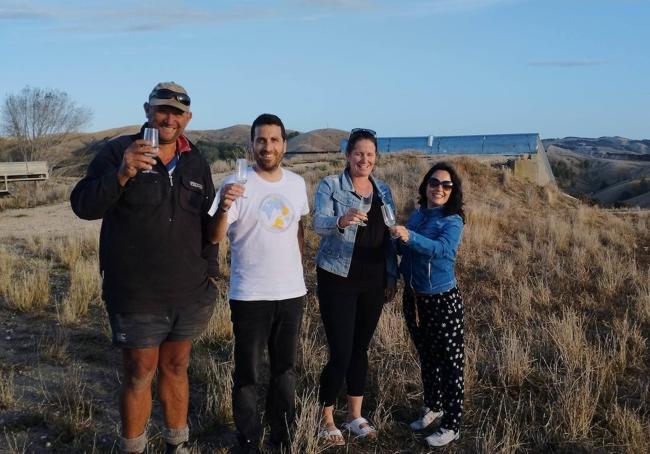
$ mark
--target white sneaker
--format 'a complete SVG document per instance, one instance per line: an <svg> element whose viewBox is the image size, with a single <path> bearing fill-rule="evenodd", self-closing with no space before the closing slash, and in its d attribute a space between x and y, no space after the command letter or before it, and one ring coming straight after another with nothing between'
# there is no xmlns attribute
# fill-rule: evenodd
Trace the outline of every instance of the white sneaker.
<svg viewBox="0 0 650 454"><path fill-rule="evenodd" d="M459 440L459 433L448 429L440 428L435 432L431 435L425 438L427 444L431 447L437 447L444 446L455 440Z"/></svg>
<svg viewBox="0 0 650 454"><path fill-rule="evenodd" d="M421 410L421 418L415 421L410 424L410 428L414 431L422 431L434 422L435 420L443 415L443 411L434 412L427 407L423 407Z"/></svg>

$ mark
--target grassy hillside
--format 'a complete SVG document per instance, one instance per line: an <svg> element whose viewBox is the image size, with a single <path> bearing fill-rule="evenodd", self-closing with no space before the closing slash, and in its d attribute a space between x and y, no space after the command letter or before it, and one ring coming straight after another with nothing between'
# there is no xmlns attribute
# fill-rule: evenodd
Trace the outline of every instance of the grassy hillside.
<svg viewBox="0 0 650 454"><path fill-rule="evenodd" d="M635 153L622 154L622 150L616 155L602 151L589 153L563 148L557 145L549 145L547 150L550 163L559 186L565 191L576 196L583 196L605 205L626 205L650 208L650 160L640 159L646 155Z"/></svg>
<svg viewBox="0 0 650 454"><path fill-rule="evenodd" d="M570 452L648 452L650 448L650 361L647 342L650 330L650 219L647 211L615 213L583 205L550 188L536 187L471 159L454 160L465 181L468 218L457 266L459 285L465 297L466 373L465 415L460 440L442 451L451 453ZM0 416L5 432L0 437L0 452L45 452L46 442L57 452L115 452L113 441L119 419L116 404L119 353L109 348L109 329L99 298L95 236L81 237L72 232L65 238L0 239L0 316L5 320L0 345ZM386 306L371 347L366 413L381 433L376 443L348 439L348 446L333 452L427 452L420 437L410 433L408 426L421 402L418 364L401 317L399 300ZM233 441L230 397L232 334L226 297L228 269L226 248L222 248L222 289L209 329L195 346L191 363L192 401L190 413L194 452L225 452ZM298 360L298 423L294 452L318 452L325 449L313 439L319 421L315 392L327 351L314 292L315 276L313 260L319 237L307 229L306 275L309 291ZM402 222L412 209L418 183L433 161L427 156L382 156L376 173L392 186ZM339 155L303 165L298 157L286 163L306 178L312 198L315 184L323 175L340 172L344 163ZM151 449L160 449L160 409L155 405L151 429Z"/></svg>

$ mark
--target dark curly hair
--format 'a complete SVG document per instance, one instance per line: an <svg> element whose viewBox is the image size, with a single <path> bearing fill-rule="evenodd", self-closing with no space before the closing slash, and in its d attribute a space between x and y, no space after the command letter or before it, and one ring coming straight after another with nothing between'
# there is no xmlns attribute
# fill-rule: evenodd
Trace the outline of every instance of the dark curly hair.
<svg viewBox="0 0 650 454"><path fill-rule="evenodd" d="M446 171L450 174L453 187L449 199L444 205L445 215L447 216L457 214L461 217L464 224L466 220L463 208L463 201L462 182L454 167L446 162L439 162L432 166L430 170L425 175L419 187L418 192L419 196L418 203L422 208L427 208L427 198L426 193L429 180L434 172L438 170Z"/></svg>

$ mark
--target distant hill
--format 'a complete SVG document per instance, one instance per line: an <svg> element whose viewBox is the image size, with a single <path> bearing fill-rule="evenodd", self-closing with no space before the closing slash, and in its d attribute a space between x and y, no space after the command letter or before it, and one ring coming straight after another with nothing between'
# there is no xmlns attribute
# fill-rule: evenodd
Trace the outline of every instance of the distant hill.
<svg viewBox="0 0 650 454"><path fill-rule="evenodd" d="M621 159L625 160L629 159L650 160L650 140L635 140L619 137L582 138L576 137L568 137L561 139L544 139L543 143L545 147L552 145L584 155L612 159Z"/></svg>
<svg viewBox="0 0 650 454"><path fill-rule="evenodd" d="M245 147L249 145L250 141L250 125L235 125L226 128L213 130L189 130L187 133L188 137L194 142L201 140L212 142L224 142Z"/></svg>
<svg viewBox="0 0 650 454"><path fill-rule="evenodd" d="M43 159L48 161L53 167L54 174L69 176L78 176L82 175L93 156L103 147L105 143L115 137L126 134L132 134L140 130L140 125L132 125L89 133L78 133L70 134L65 141L44 153ZM221 159L225 158L230 159L250 146L250 125L235 125L226 128L211 130L187 130L187 136L195 143L199 143L206 156L210 160ZM347 137L348 132L335 129L320 129L303 133L287 129L288 139L288 153L305 152L323 152L338 151L340 140ZM12 139L0 137L0 160L11 160Z"/></svg>
<svg viewBox="0 0 650 454"><path fill-rule="evenodd" d="M319 129L297 135L291 138L288 143L288 153L292 153L327 152L338 151L340 147L340 141L348 137L349 132L331 128L326 129Z"/></svg>
<svg viewBox="0 0 650 454"><path fill-rule="evenodd" d="M340 139L347 138L348 132L336 129L328 128L330 129L319 129L303 133L291 130L286 130L289 137L287 149L287 153L295 153L339 151ZM217 143L219 142L248 147L250 143L250 125L237 125L226 128L215 130L194 130L187 133L191 140L195 142L204 141Z"/></svg>
<svg viewBox="0 0 650 454"><path fill-rule="evenodd" d="M632 140L620 137L580 138L576 137L569 137L562 139L543 139L552 168L559 186L568 193L578 196L585 196L598 202L610 205L626 205L650 208L650 140Z"/></svg>

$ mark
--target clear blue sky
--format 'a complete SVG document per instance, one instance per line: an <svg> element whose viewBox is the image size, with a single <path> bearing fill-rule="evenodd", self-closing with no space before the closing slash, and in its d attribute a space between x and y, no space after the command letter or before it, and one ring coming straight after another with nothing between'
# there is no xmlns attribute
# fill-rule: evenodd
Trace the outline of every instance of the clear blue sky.
<svg viewBox="0 0 650 454"><path fill-rule="evenodd" d="M360 126L374 128L383 136L538 132L544 137L619 135L637 139L650 137L650 0L294 0L148 1L100 0L0 1L0 96L17 92L26 85L60 89L95 113L89 131L140 123L144 118L141 106L157 81L174 80L184 85L191 95L194 117L189 129L214 129L250 122L263 111L278 114L289 128L304 131L328 127L347 129Z"/></svg>

